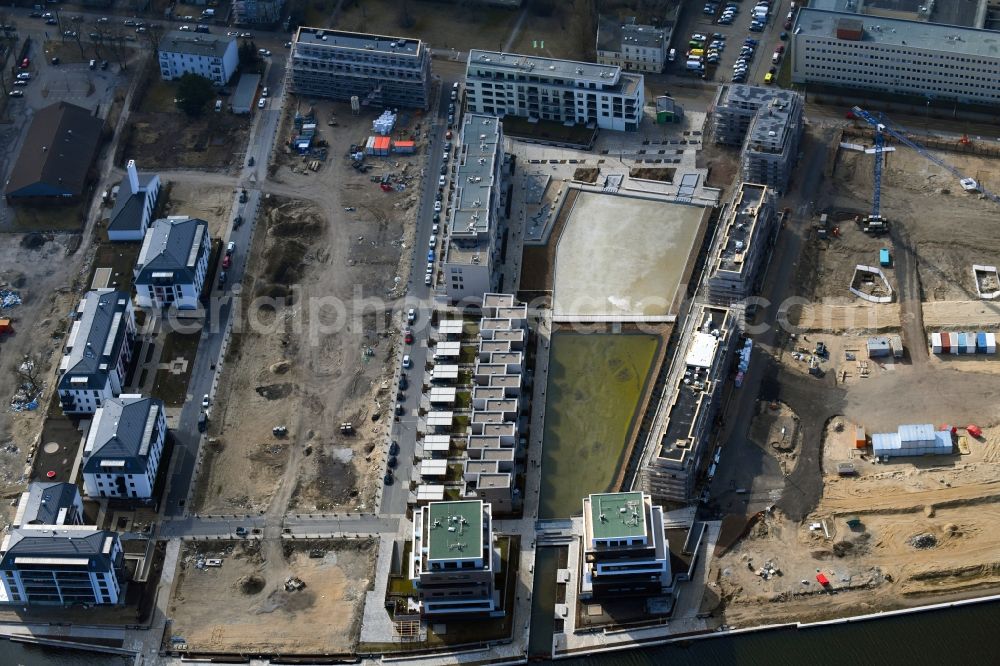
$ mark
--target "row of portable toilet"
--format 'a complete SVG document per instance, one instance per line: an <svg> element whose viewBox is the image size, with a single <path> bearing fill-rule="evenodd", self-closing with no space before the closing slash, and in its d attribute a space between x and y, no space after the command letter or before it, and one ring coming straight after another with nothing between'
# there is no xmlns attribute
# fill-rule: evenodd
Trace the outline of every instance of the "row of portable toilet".
<svg viewBox="0 0 1000 666"><path fill-rule="evenodd" d="M989 332L942 332L931 334L931 344L932 352L936 354L972 354L977 353L996 354L996 334Z"/></svg>

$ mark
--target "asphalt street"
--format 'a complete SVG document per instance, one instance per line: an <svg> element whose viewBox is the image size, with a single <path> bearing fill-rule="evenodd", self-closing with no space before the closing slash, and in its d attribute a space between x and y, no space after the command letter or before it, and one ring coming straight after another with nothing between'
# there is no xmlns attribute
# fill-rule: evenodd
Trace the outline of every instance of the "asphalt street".
<svg viewBox="0 0 1000 666"><path fill-rule="evenodd" d="M248 141L241 181L247 192L247 201L240 204L240 191L234 193L233 217L242 216L244 223L237 229L230 227L228 235L222 242L234 241L236 246L225 289L214 288L188 389L189 399L185 402L173 431L174 445L164 516L179 516L184 514L203 436L197 430L202 395L209 394L213 399L218 375L221 371L223 348L233 313L232 290L229 286L241 284L245 270L253 232L256 226L261 194L258 185L266 178L269 156L275 141L285 95L283 88L285 65L284 54L275 54L265 74L264 80L271 92L267 106L258 112ZM255 166L246 166L252 156ZM208 413L210 419L213 410L210 406Z"/></svg>
<svg viewBox="0 0 1000 666"><path fill-rule="evenodd" d="M412 368L400 370L408 377L409 387L402 402L404 413L393 425L392 438L400 448L393 484L384 486L380 511L383 516L405 514L415 452L418 416L417 411L420 404L422 379L428 356L428 340L430 332L430 315L434 299L432 287L424 284L428 246L434 212L433 207L438 186L438 178L443 161L444 136L447 131L447 111L453 84L458 79L445 79L440 81L437 100L428 113L429 151L425 165L426 170L417 214L414 255L408 287L407 306L417 308L417 319L411 327L414 334L414 343L404 346L402 353L410 356ZM440 241L435 251L435 263L440 259ZM457 123L453 129L453 135L457 136L458 127ZM447 204L447 190L444 199ZM405 321L405 310L402 314Z"/></svg>

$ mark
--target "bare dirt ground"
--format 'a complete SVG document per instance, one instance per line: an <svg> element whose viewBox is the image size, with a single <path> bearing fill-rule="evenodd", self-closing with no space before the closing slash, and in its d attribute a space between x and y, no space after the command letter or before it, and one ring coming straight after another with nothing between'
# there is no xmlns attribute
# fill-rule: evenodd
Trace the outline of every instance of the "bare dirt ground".
<svg viewBox="0 0 1000 666"><path fill-rule="evenodd" d="M777 459L784 474L788 475L793 469L798 458L800 443L798 428L798 418L788 406L779 402L776 409L771 407L767 402L761 401L758 405L758 411L750 426L748 439Z"/></svg>
<svg viewBox="0 0 1000 666"><path fill-rule="evenodd" d="M0 310L0 317L13 319L14 333L0 337L0 498L7 499L20 495L26 481L25 470L26 460L38 443L47 406L53 392L55 371L60 357L61 341L67 330L66 314L76 306L80 296L67 288L78 276L79 262L66 260L79 244L80 235L58 234L4 234L0 243L0 288L18 291L23 304ZM20 381L14 369L27 354L33 354L42 362L46 388L39 399L39 409L34 411L12 412L9 405ZM5 502L3 506L9 519L14 510Z"/></svg>
<svg viewBox="0 0 1000 666"><path fill-rule="evenodd" d="M779 362L822 387L813 406L821 413L830 414L821 396L838 405L818 442L802 442L804 457L820 447L823 493L816 508L799 523L776 511L766 512L746 537L713 564L713 585L705 600L720 600L725 623L735 626L786 621L813 621L994 592L1000 588L1000 390L997 358L984 355L927 357L926 330L952 327L961 330L996 326L997 304L975 299L972 263L994 264L1000 242L995 226L997 205L961 191L953 177L903 148L889 155L883 182L882 211L895 227L890 235L875 239L860 232L851 218L868 213L871 199L871 157L842 150L826 191L817 194L816 211L827 210L842 233L828 240L811 239L805 246L796 282L799 293L815 301L796 313L807 330L782 351ZM876 464L869 451L854 448L854 425L862 425L868 433L891 432L906 422L956 425L961 442L952 455L899 459ZM868 306L846 292L856 263L875 264L880 247L892 247L893 264L886 272L894 288L901 282L897 303ZM908 349L905 359L867 359L863 340L872 330L889 331L900 329ZM990 183L996 171L987 160L949 153L942 156L967 174ZM820 377L809 379L807 362L793 357L800 347L810 350L821 339L831 350ZM837 477L837 462L854 461L858 477ZM984 428L980 441L966 435L967 423ZM831 590L821 591L815 574L829 578ZM757 423L751 428L773 435L774 425Z"/></svg>
<svg viewBox="0 0 1000 666"><path fill-rule="evenodd" d="M164 189L169 188L165 215L186 215L206 220L209 225L209 231L212 238L224 238L227 230L232 221L231 211L235 193L235 189L216 185L201 185L188 182L172 182L168 171L163 177Z"/></svg>
<svg viewBox="0 0 1000 666"><path fill-rule="evenodd" d="M375 544L366 541L284 541L277 561L265 562L259 542L252 541L189 544L182 554L181 568L169 611L173 623L168 636L183 637L189 652L312 654L350 654L358 638L365 593L374 581ZM197 568L198 558L222 558L222 566ZM290 591L285 589L285 580L294 576L306 584L303 589Z"/></svg>
<svg viewBox="0 0 1000 666"><path fill-rule="evenodd" d="M877 465L864 458L855 458L859 478L828 477L824 496L815 513L799 525L779 515L768 515L743 542L716 562L718 579L715 591L729 602L725 614L729 624L768 621L819 619L924 603L942 595L963 595L1000 587L1000 481L996 480L1000 455L1000 433L994 428L987 430L983 440L969 440L970 454L916 459ZM814 577L818 570L826 574L837 593L818 604L815 596L821 593ZM783 572L766 580L754 573L769 559ZM853 431L848 422L840 439L852 439ZM853 528L846 522L857 517L861 523ZM843 451L849 444L843 440L838 445Z"/></svg>
<svg viewBox="0 0 1000 666"><path fill-rule="evenodd" d="M354 117L346 105L323 104L316 109L320 119L338 118L335 129L323 124L322 137L329 142L329 157L317 173L302 168L298 156L282 155L266 188L274 192L264 204L243 292L243 306L248 319L256 319L263 326L247 327L234 341L225 369L211 431L210 457L198 484L197 504L202 512L226 512L238 507L282 515L289 506L305 513L340 508L362 509L371 506L380 482L376 449L388 427L392 397L389 390L398 326L389 309L405 285L408 258L401 258L412 236L421 154L371 161L375 169L367 174L356 172L342 156L369 131L374 112ZM407 189L383 193L371 177L406 173ZM270 430L280 424L290 429L287 438L275 438ZM341 436L339 424L351 421L357 434ZM287 299L283 302L250 303L255 298ZM419 122L419 115L403 131L409 134Z"/></svg>
<svg viewBox="0 0 1000 666"><path fill-rule="evenodd" d="M904 148L888 154L882 180L882 212L894 224L902 224L915 251L924 301L965 300L977 297L971 267L975 263L993 264L1000 249L1000 237L996 232L995 220L1000 208L996 203L962 191L952 175L910 150ZM870 207L873 181L871 156L843 150L839 154L833 181L836 193L831 208L865 211ZM996 160L969 155L941 152L940 156L963 173L982 180L987 187L993 187L1000 171ZM865 253L873 263L878 257L869 251ZM830 246L845 244L835 239ZM853 225L841 224L842 231ZM884 238L875 249L886 244Z"/></svg>
<svg viewBox="0 0 1000 666"><path fill-rule="evenodd" d="M357 2L344 2L342 11L335 27L339 29L397 36L412 36L422 38L431 48L438 49L454 48L463 51L473 48L498 48L506 39L518 15L518 10L485 6L459 6L438 3L431 0L412 0L404 5L394 0L361 0ZM412 23L403 20L403 6L408 6ZM328 21L328 15L321 18ZM315 22L307 25L320 25Z"/></svg>

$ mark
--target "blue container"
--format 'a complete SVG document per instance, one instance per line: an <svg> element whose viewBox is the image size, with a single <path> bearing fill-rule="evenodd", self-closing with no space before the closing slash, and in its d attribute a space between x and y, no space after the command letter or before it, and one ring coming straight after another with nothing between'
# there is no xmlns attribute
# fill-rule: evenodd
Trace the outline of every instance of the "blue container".
<svg viewBox="0 0 1000 666"><path fill-rule="evenodd" d="M981 352L985 351L987 346L986 341L986 333L981 331L976 333L976 343L977 351Z"/></svg>
<svg viewBox="0 0 1000 666"><path fill-rule="evenodd" d="M966 343L966 333L958 333L958 347L959 347L958 351L960 354L965 352L967 344Z"/></svg>

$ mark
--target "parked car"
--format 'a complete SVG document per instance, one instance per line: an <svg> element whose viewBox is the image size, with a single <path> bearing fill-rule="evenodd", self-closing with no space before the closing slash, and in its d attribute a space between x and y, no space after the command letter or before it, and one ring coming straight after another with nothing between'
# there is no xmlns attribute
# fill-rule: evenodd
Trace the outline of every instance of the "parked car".
<svg viewBox="0 0 1000 666"><path fill-rule="evenodd" d="M414 340L413 332L409 329L404 329L404 342L407 344L412 344Z"/></svg>
<svg viewBox="0 0 1000 666"><path fill-rule="evenodd" d="M204 394L202 401L202 408L203 408L207 409L210 403L210 399L208 394Z"/></svg>
<svg viewBox="0 0 1000 666"><path fill-rule="evenodd" d="M439 187L444 187L446 184L446 177L443 172L442 173L439 177ZM446 170L446 167L442 167L445 168Z"/></svg>
<svg viewBox="0 0 1000 666"><path fill-rule="evenodd" d="M399 454L399 448L398 444L395 440L391 442L389 449L389 454L394 456Z"/></svg>
<svg viewBox="0 0 1000 666"><path fill-rule="evenodd" d="M435 212L440 212L442 209L442 205L441 201L435 201L434 206L433 208Z"/></svg>
<svg viewBox="0 0 1000 666"><path fill-rule="evenodd" d="M25 93L21 90L12 90L7 94L11 97L23 97Z"/></svg>
<svg viewBox="0 0 1000 666"><path fill-rule="evenodd" d="M236 243L233 241L229 241L227 245L226 252L227 255L232 255L234 252L236 248Z"/></svg>
<svg viewBox="0 0 1000 666"><path fill-rule="evenodd" d="M268 97L269 93L268 87L265 86L262 90L261 95L261 97L265 98Z"/></svg>
<svg viewBox="0 0 1000 666"><path fill-rule="evenodd" d="M406 315L406 318L409 323L413 323L416 319L416 310L413 308L409 308Z"/></svg>
<svg viewBox="0 0 1000 666"><path fill-rule="evenodd" d="M231 255L228 254L223 257L222 266L223 269L229 269L232 264L232 260Z"/></svg>
<svg viewBox="0 0 1000 666"><path fill-rule="evenodd" d="M424 281L425 285L430 286L432 283L433 279L432 274L425 274L425 276Z"/></svg>
<svg viewBox="0 0 1000 666"><path fill-rule="evenodd" d="M198 420L198 431L203 433L207 430L207 426L208 418L206 412L200 412Z"/></svg>
<svg viewBox="0 0 1000 666"><path fill-rule="evenodd" d="M265 108L266 102L266 98L262 97L258 100L257 108L261 109Z"/></svg>
<svg viewBox="0 0 1000 666"><path fill-rule="evenodd" d="M405 369L409 369L412 367L412 363L411 359L409 355L404 355L402 359L402 367Z"/></svg>

